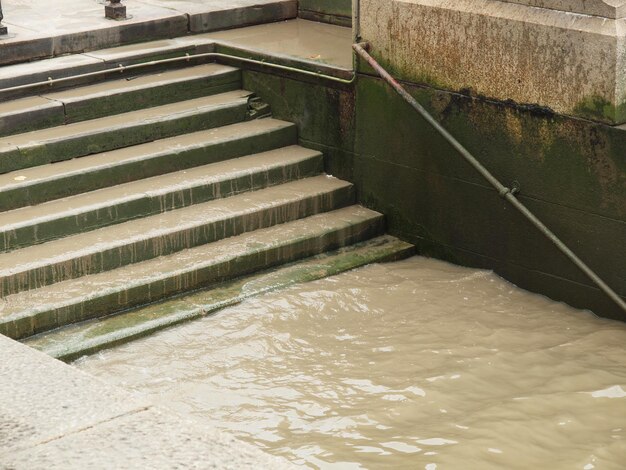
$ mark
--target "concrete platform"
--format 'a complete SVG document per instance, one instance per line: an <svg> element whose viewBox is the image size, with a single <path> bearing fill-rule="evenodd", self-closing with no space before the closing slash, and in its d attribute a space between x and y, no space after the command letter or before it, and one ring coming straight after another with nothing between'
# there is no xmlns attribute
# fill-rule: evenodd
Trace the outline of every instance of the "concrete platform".
<svg viewBox="0 0 626 470"><path fill-rule="evenodd" d="M220 44L226 45L267 54L273 56L287 56L298 59L326 64L348 70L352 70L352 30L349 28L299 19L277 23L258 25L231 30L199 35L198 38L205 38Z"/></svg>
<svg viewBox="0 0 626 470"><path fill-rule="evenodd" d="M200 422L151 406L145 398L119 389L35 350L0 335L0 397L0 468L23 469L152 468L286 469L295 467L285 460L267 455L255 447L237 440L231 436L208 428Z"/></svg>
<svg viewBox="0 0 626 470"><path fill-rule="evenodd" d="M137 42L182 36L192 33L206 32L294 18L297 14L297 0L190 0L180 1L158 0L124 0L129 18L119 21L105 19L103 1L97 0L67 0L61 3L51 3L45 0L3 0L4 23L10 33L0 39L0 65L28 61L65 54L81 52Z"/></svg>

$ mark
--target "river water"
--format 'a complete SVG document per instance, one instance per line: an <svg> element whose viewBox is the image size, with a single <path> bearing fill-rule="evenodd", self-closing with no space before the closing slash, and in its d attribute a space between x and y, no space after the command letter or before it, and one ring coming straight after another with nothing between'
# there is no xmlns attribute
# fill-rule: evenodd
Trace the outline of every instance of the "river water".
<svg viewBox="0 0 626 470"><path fill-rule="evenodd" d="M333 469L626 469L626 325L593 316L516 288L490 272L472 270L418 257L398 263L377 265L258 297L214 315L75 362L76 367L119 385L148 394L155 404L193 415L276 454L312 468Z"/></svg>

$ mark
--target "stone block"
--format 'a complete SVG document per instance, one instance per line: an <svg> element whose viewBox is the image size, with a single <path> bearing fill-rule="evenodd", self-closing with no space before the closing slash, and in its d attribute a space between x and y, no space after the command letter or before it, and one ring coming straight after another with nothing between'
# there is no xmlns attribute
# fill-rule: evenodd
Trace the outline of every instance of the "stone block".
<svg viewBox="0 0 626 470"><path fill-rule="evenodd" d="M116 2L112 1L109 4L105 5L105 17L109 19L120 20L126 18L126 6L119 3L119 0L114 1Z"/></svg>
<svg viewBox="0 0 626 470"><path fill-rule="evenodd" d="M626 33L625 2L593 2L521 0L510 2L487 0L363 0L361 4L361 36L373 45L373 55L401 79L454 91L460 91L493 99L548 108L555 112L614 124L626 122Z"/></svg>

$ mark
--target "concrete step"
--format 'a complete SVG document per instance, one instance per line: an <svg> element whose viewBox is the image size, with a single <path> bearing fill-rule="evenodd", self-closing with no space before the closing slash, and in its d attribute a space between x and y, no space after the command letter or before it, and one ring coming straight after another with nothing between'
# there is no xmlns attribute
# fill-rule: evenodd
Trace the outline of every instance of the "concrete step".
<svg viewBox="0 0 626 470"><path fill-rule="evenodd" d="M24 343L61 360L70 361L85 355L125 343L177 324L206 316L260 294L299 283L311 281L334 275L372 263L395 261L414 255L414 246L390 236L383 236L277 268L247 276L211 288L119 314L80 323L29 338Z"/></svg>
<svg viewBox="0 0 626 470"><path fill-rule="evenodd" d="M262 119L249 121L164 139L65 161L18 170L0 175L0 211L6 211L128 182L251 154L255 152L262 152L295 144L297 140L297 128L293 124L272 119ZM0 213L0 223L7 231L9 222Z"/></svg>
<svg viewBox="0 0 626 470"><path fill-rule="evenodd" d="M114 269L244 233L354 204L354 193L352 184L324 175L289 182L271 187L234 196L193 205L154 216L145 217L0 255L0 296L5 296L67 280ZM141 217L143 210L142 202L147 205L144 211L157 210L168 203L167 196L164 202L157 197L155 201L138 200L137 207L132 203L123 208L136 217ZM233 186L227 185L227 191L237 193L236 183L231 179ZM114 213L119 209L104 206L103 211ZM319 162L315 162L315 169L319 168ZM156 207L149 207L153 201ZM261 175L260 180L268 181Z"/></svg>
<svg viewBox="0 0 626 470"><path fill-rule="evenodd" d="M241 87L241 72L236 68L214 64L208 64L152 74L136 75L88 86L78 87L55 93L44 93L39 96L21 99L0 103L0 136L46 128L51 126L88 120L171 103L235 90Z"/></svg>
<svg viewBox="0 0 626 470"><path fill-rule="evenodd" d="M264 153L246 160L250 166L246 168L240 167L241 162L219 162L210 167L197 167L146 179L104 188L50 201L36 205L23 207L0 213L0 251L9 251L136 218L169 210L191 204L229 195L232 191L241 192L249 186L253 188L285 181L290 177L306 176L318 173L320 154L294 146ZM50 181L49 185L63 185L63 177L60 181Z"/></svg>
<svg viewBox="0 0 626 470"><path fill-rule="evenodd" d="M366 240L382 234L384 227L383 215L359 206L345 208L250 232L179 252L173 255L159 257L113 270L66 281L5 297L0 306L0 333L15 339L20 339L69 324L113 313L160 300L170 296L220 282Z"/></svg>
<svg viewBox="0 0 626 470"><path fill-rule="evenodd" d="M248 104L252 93L239 90L117 115L0 138L0 174L21 169L111 150L205 129L213 128L244 121L249 117Z"/></svg>
<svg viewBox="0 0 626 470"><path fill-rule="evenodd" d="M25 207L0 214L0 246L5 252L39 244L135 219L164 212L215 199L227 197L246 191L267 187L320 173L323 157L317 152L295 146L285 148L190 169L89 192L33 206Z"/></svg>

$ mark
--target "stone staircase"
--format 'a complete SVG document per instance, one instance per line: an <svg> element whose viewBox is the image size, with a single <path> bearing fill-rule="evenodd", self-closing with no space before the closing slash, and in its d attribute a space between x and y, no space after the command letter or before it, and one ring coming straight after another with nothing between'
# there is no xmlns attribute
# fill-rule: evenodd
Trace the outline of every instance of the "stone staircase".
<svg viewBox="0 0 626 470"><path fill-rule="evenodd" d="M372 262L397 259L410 255L413 247L384 234L384 216L356 204L352 184L323 174L323 157L319 152L298 146L297 129L293 124L270 118L270 110L249 91L242 90L240 70L217 64L204 64L0 102L0 333L25 342L58 358L69 359L141 336L173 324L200 316L267 290L336 273Z"/></svg>

